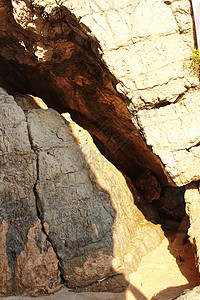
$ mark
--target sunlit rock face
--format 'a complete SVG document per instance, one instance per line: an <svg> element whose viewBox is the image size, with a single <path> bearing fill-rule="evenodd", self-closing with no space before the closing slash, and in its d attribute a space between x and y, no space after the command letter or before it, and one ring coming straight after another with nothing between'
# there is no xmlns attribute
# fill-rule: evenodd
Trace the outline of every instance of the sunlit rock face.
<svg viewBox="0 0 200 300"><path fill-rule="evenodd" d="M191 15L191 5L189 1L165 1L159 0L153 1L149 0L135 1L130 0L114 1L102 0L101 2L84 0L80 1L76 0L71 0L67 1L60 1L60 3L71 10L80 20L80 22L88 27L100 43L103 57L110 70L119 80L118 88L128 94L132 99L133 108L140 109L146 107L152 107L165 101L174 102L179 95L187 91L193 84L197 84L197 80L191 77L183 67L183 63L191 53L191 49L194 45L193 31L193 27Z"/></svg>
<svg viewBox="0 0 200 300"><path fill-rule="evenodd" d="M199 180L200 176L200 131L199 112L200 106L199 102L200 94L198 90L186 94L183 100L177 103L163 107L150 110L141 110L138 114L138 121L143 129L143 133L146 139L147 143L155 154L156 152L162 160L169 175L178 186L182 186L193 181Z"/></svg>
<svg viewBox="0 0 200 300"><path fill-rule="evenodd" d="M153 171L163 184L174 184L170 174L165 169L161 161L165 162L159 152L152 153L150 145L146 145L143 133L143 126L138 120L137 112L144 108L149 109L168 103L174 102L191 88L197 85L197 79L189 74L183 67L183 63L189 56L194 43L190 7L188 1L176 1L172 3L160 1L125 1L103 1L99 4L95 2L83 1L0 1L2 20L0 27L0 66L1 76L0 80L4 86L11 87L13 91L32 94L41 97L49 106L61 112L69 111L77 122L86 128L93 135L95 142L101 150L117 167L130 176L136 178L137 174L147 168Z"/></svg>

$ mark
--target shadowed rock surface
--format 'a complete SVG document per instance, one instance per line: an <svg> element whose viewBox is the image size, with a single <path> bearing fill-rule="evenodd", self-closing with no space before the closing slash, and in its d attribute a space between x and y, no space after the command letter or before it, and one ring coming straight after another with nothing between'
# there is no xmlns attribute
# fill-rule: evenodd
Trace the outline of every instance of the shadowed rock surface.
<svg viewBox="0 0 200 300"><path fill-rule="evenodd" d="M61 273L68 287L81 289L93 283L91 290L98 290L121 291L128 285L123 275L117 275L121 273L127 276L132 270L136 270L142 257L159 245L164 237L160 226L147 221L134 203L143 202L131 182L108 161L102 155L94 144L89 134L71 120L68 115L64 115L68 121L57 112L51 109L35 109L24 112L14 101L10 96L1 89L1 182L1 247L1 267L4 271L1 286L1 295L13 294L34 295L49 293L55 290L60 281L58 267L58 259ZM149 218L154 218L154 211L148 210ZM11 287L9 283L11 277Z"/></svg>
<svg viewBox="0 0 200 300"><path fill-rule="evenodd" d="M61 112L70 112L75 121L84 127L93 135L95 142L103 153L119 168L133 178L144 168L152 169L164 184L171 182L161 163L159 158L154 155L147 146L135 126L137 122L130 113L125 102L130 102L126 96L117 92L115 86L120 80L115 78L102 60L98 50L101 46L96 38L91 34L90 30L80 24L77 19L66 6L69 2L49 1L11 1L5 2L1 0L0 5L3 16L0 28L0 82L14 92L28 93L40 97L51 107ZM14 8L12 14L12 4Z"/></svg>
<svg viewBox="0 0 200 300"><path fill-rule="evenodd" d="M100 279L106 278L122 272L128 275L132 270L136 269L141 257L162 241L162 231L156 226L147 221L134 204L138 196L132 185L134 195L129 189L123 175L102 156L93 143L88 133L71 121L69 125L56 111L49 110L32 110L27 113L27 121L33 146L38 156L38 179L36 187L38 198L38 206L42 221L49 224L48 235L59 257L63 276L67 283L68 287L79 287L88 285ZM115 291L120 290L120 284L113 278L106 289ZM103 281L99 287L100 291L105 282ZM154 244L152 244L152 234L154 238ZM131 256L131 261L127 258Z"/></svg>
<svg viewBox="0 0 200 300"><path fill-rule="evenodd" d="M186 290L179 296L173 299L176 300L174 299L181 300L199 300L200 298L200 286L198 286L190 290Z"/></svg>
<svg viewBox="0 0 200 300"><path fill-rule="evenodd" d="M193 245L195 257L196 257L196 264L199 271L200 269L200 260L199 262L200 256L200 221L199 223L200 205L199 182L193 182L186 186L185 196L186 208L186 213L188 214L190 222L190 227L188 231L189 238L192 245Z"/></svg>
<svg viewBox="0 0 200 300"><path fill-rule="evenodd" d="M23 111L15 102L13 98L6 93L1 88L0 93L0 167L0 191L1 195L0 202L0 255L0 295L18 294L39 295L53 292L60 281L58 266L58 261L50 243L47 240L45 235L42 230L41 224L37 214L34 191L34 186L36 182L36 156L31 147L28 134L26 119Z"/></svg>
<svg viewBox="0 0 200 300"><path fill-rule="evenodd" d="M185 214L185 201L184 197L185 187L164 187L162 190L160 198L152 203L153 207L158 211L163 218L167 218L177 221L175 220L180 221L184 218Z"/></svg>
<svg viewBox="0 0 200 300"><path fill-rule="evenodd" d="M195 43L191 5L188 0L170 1L155 0L129 1L114 1L102 0L100 4L94 0L0 0L0 84L14 95L18 104L22 106L25 112L1 89L0 118L0 159L1 169L0 247L1 262L0 287L2 295L17 294L33 295L49 293L60 286L60 270L66 285L79 291L110 290L121 291L127 284L125 277L138 267L142 257L159 245L163 237L162 229L153 223L161 222L152 206L165 217L180 221L184 213L181 189L166 187L170 185L182 187L189 183L185 196L191 224L189 231L190 239L194 246L197 262L199 258L199 228L198 224L199 200L197 182L200 178L199 165L199 82L182 64L188 61ZM36 109L37 105L29 103L40 96L51 109L46 110ZM99 150L95 147L89 135L66 115L58 115L67 111L79 125L88 130ZM100 154L100 150L126 177ZM134 180L138 190L134 186L127 176ZM30 96L19 96L19 92Z"/></svg>

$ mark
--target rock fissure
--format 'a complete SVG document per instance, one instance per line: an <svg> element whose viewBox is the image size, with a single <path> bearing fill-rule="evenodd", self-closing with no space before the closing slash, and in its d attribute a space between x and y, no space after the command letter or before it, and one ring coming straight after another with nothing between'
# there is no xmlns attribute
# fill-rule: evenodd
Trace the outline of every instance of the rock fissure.
<svg viewBox="0 0 200 300"><path fill-rule="evenodd" d="M39 201L39 196L37 191L37 187L39 179L39 156L39 150L35 148L35 147L33 144L33 140L31 134L30 128L28 122L28 120L26 112L25 113L27 126L27 130L31 148L34 152L36 156L36 179L33 187L33 191L35 199L35 205L38 219L40 220L41 225L41 229L48 241L51 245L55 253L58 260L58 264L59 276L60 276L63 283L67 286L66 282L63 277L62 274L62 270L60 267L60 258L51 240L45 227L43 218L42 218L38 203Z"/></svg>

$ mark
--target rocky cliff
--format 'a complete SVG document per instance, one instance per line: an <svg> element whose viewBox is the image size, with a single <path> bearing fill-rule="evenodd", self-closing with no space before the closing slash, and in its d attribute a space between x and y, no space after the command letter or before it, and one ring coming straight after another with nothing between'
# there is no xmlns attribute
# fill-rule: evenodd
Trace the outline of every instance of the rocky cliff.
<svg viewBox="0 0 200 300"><path fill-rule="evenodd" d="M0 116L0 135L1 191L0 230L1 276L0 295L20 294L35 295L50 293L59 288L61 282L73 289L120 291L126 287L130 272L137 269L142 257L159 245L164 237L159 223L165 229L169 227L168 219L179 223L185 215L183 194L187 183L185 197L191 224L189 235L199 259L198 228L198 184L193 182L200 180L199 147L200 140L198 111L199 81L182 65L188 60L195 45L195 36L191 5L188 0L162 1L98 1L30 0L0 0ZM42 103L38 96L47 104L41 109L37 103Z"/></svg>

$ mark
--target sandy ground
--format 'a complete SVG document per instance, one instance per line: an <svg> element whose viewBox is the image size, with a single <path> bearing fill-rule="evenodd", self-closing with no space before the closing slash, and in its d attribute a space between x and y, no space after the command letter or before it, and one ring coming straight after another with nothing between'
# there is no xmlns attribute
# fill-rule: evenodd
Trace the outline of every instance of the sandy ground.
<svg viewBox="0 0 200 300"><path fill-rule="evenodd" d="M42 297L13 297L1 298L1 300L29 300L33 299L42 300L97 300L101 299L106 300L167 300L172 299L180 294L184 289L193 287L199 284L199 280L198 273L195 267L195 263L191 246L186 237L187 224L183 222L176 235L165 238L160 246L143 258L137 271L131 274L127 279L130 284L126 292L122 294L102 293L81 293L77 294L69 292L67 288L63 288L57 293L53 295Z"/></svg>

